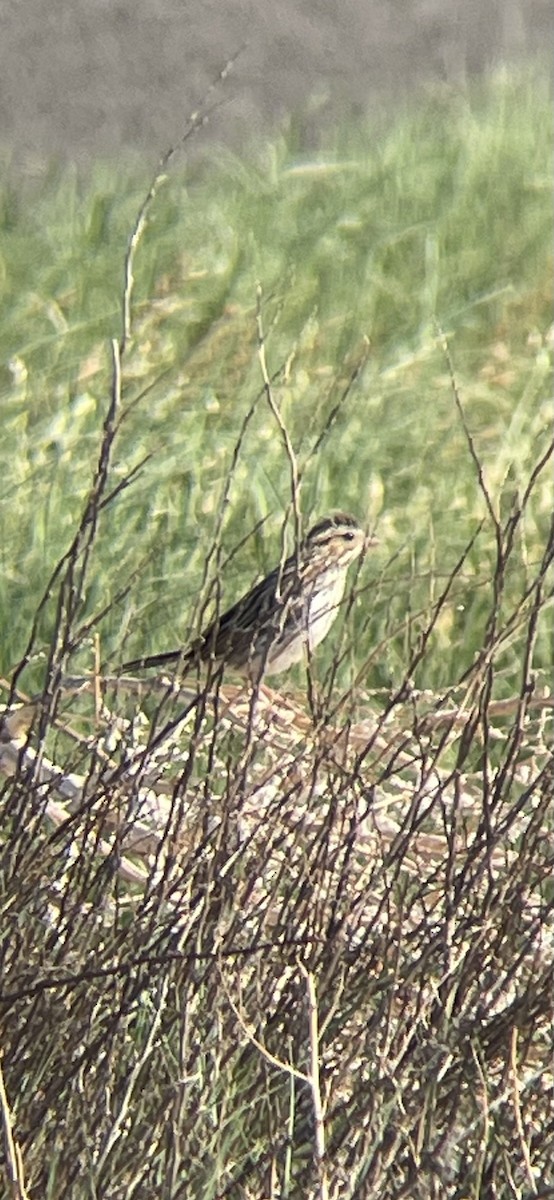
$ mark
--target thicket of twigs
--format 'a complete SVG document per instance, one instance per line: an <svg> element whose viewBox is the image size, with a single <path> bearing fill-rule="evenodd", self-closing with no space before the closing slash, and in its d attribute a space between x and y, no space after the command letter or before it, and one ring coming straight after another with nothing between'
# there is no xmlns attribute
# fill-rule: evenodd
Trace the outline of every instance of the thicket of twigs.
<svg viewBox="0 0 554 1200"><path fill-rule="evenodd" d="M554 1194L552 979L554 951L552 702L547 680L534 666L535 641L549 615L554 529L539 559L529 564L516 603L504 597L527 508L552 465L553 445L543 447L518 502L501 521L488 494L470 432L467 441L497 550L481 652L442 695L417 692L412 682L465 560L462 556L414 638L404 680L394 693L370 694L360 683L341 693L333 673L293 701L265 688L254 693L225 680L142 683L97 672L79 681L70 677L71 657L94 630L82 612L98 530L132 478L113 483L111 462L122 418L121 375L130 334L133 256L143 228L142 212L129 244L122 339L113 345L113 385L91 490L72 544L52 575L4 714L0 762L3 774L2 883L2 1089L4 1194L16 1197L327 1197L526 1197ZM20 690L21 671L36 648L40 616L47 604L57 613L41 697L28 701ZM497 697L496 682L507 646L520 655L519 681L511 697Z"/></svg>

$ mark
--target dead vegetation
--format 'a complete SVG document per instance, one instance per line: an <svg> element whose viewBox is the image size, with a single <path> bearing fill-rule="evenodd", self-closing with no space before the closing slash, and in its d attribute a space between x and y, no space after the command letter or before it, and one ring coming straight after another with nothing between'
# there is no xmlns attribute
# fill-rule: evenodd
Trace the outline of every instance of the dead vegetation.
<svg viewBox="0 0 554 1200"><path fill-rule="evenodd" d="M71 621L53 645L49 685L40 701L11 709L4 721L1 763L4 774L2 1014L7 1093L3 1111L25 1165L28 1195L45 1193L53 1177L65 1195L269 1196L534 1195L548 1182L552 1156L553 785L551 696L546 681L533 671L533 633L545 614L551 542L522 601L517 620L524 650L519 693L506 701L493 699L495 657L508 628L495 626L481 657L447 696L420 695L407 680L393 697L351 691L338 702L321 695L311 708L263 688L258 695L217 680L203 687L113 679L67 680L57 645L73 641ZM89 705L90 736L73 734L70 721L77 705ZM77 564L68 562L57 585L63 595Z"/></svg>
<svg viewBox="0 0 554 1200"><path fill-rule="evenodd" d="M2 1167L7 1194L20 1199L42 1196L100 1197L335 1198L524 1197L554 1195L552 980L554 952L552 699L549 680L534 663L537 634L550 619L554 528L537 560L527 566L516 602L505 597L521 523L552 462L553 444L544 448L508 516L499 520L470 433L465 433L497 552L482 650L441 695L417 690L414 681L465 559L462 554L431 609L419 622L402 682L392 691L373 693L364 686L367 663L343 693L337 685L340 650L327 680L292 696L262 688L253 693L225 679L144 682L96 671L72 678L71 657L102 621L84 616L83 601L99 523L136 473L113 485L110 465L122 416L121 371L131 331L133 256L145 222L142 211L128 246L122 339L113 345L113 386L91 490L72 543L52 574L19 668L7 684L0 757L2 775L2 1065L0 1097L6 1139ZM21 690L21 674L37 649L40 616L46 606L56 613L41 696L28 699ZM496 694L506 645L518 647L519 677L511 695ZM298 504L298 473L291 455L292 507Z"/></svg>

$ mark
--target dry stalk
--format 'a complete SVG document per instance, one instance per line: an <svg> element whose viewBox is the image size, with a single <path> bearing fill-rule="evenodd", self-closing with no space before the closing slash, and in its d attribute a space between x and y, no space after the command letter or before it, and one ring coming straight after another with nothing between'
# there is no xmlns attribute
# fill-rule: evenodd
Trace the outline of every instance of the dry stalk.
<svg viewBox="0 0 554 1200"><path fill-rule="evenodd" d="M0 1051L0 1103L4 1132L6 1163L7 1183L12 1200L31 1200L25 1184L23 1159L20 1147L14 1132L12 1115L7 1096L2 1066L2 1054Z"/></svg>

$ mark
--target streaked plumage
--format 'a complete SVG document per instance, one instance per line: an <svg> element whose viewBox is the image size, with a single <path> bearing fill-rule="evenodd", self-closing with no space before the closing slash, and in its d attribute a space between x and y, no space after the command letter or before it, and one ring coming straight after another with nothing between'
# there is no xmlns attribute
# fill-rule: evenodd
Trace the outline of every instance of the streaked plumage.
<svg viewBox="0 0 554 1200"><path fill-rule="evenodd" d="M124 665L123 670L130 671L151 667L175 667L180 675L204 662L223 664L242 674L255 678L278 673L303 658L307 650L312 652L327 634L336 616L345 590L348 568L366 546L375 545L375 539L367 539L355 519L343 513L337 513L317 521L295 552L207 627L189 649L171 651L137 659Z"/></svg>

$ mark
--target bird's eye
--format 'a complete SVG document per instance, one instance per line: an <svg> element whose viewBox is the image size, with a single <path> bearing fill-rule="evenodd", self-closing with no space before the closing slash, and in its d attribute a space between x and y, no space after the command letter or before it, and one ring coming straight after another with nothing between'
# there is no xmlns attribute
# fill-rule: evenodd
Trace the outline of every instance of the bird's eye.
<svg viewBox="0 0 554 1200"><path fill-rule="evenodd" d="M346 541L351 542L354 540L354 533L352 532L347 532L343 535Z"/></svg>

